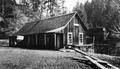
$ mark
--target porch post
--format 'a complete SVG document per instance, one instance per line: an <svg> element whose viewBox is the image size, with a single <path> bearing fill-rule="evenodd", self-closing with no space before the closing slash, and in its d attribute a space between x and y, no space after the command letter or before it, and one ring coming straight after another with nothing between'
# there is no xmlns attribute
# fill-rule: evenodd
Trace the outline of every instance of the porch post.
<svg viewBox="0 0 120 69"><path fill-rule="evenodd" d="M63 34L63 45L65 49L66 43L65 45L66 40L65 42L66 37L65 39L65 34Z"/></svg>
<svg viewBox="0 0 120 69"><path fill-rule="evenodd" d="M54 41L55 49L57 49L57 47L56 44L57 46L56 41L56 32L54 35Z"/></svg>
<svg viewBox="0 0 120 69"><path fill-rule="evenodd" d="M27 38L28 40L27 45L29 48L30 40L30 36L28 34Z"/></svg>
<svg viewBox="0 0 120 69"><path fill-rule="evenodd" d="M36 35L36 45L38 45L38 41L37 34Z"/></svg>
<svg viewBox="0 0 120 69"><path fill-rule="evenodd" d="M44 44L46 47L46 34L44 34Z"/></svg>

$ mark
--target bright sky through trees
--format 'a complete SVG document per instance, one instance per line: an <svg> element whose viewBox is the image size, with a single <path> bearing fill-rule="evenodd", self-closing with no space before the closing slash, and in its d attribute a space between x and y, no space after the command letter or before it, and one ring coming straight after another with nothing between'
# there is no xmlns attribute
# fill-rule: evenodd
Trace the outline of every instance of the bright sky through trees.
<svg viewBox="0 0 120 69"><path fill-rule="evenodd" d="M73 8L73 6L74 8L77 2L78 2L83 4L87 1L91 2L93 0L65 0L65 2L64 6L67 7L68 11L71 12Z"/></svg>
<svg viewBox="0 0 120 69"><path fill-rule="evenodd" d="M82 3L83 3L83 4L87 1L91 2L93 0L65 0L65 2L64 6L68 8L66 9L70 12L71 12L73 8L76 4L77 2ZM20 0L16 0L17 2L18 4Z"/></svg>

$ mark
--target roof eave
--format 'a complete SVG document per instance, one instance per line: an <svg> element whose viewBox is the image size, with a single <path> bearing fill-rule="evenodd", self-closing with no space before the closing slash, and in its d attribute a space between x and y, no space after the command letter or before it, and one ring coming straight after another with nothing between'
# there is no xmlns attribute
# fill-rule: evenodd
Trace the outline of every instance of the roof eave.
<svg viewBox="0 0 120 69"><path fill-rule="evenodd" d="M88 31L88 30L81 18L79 14L76 12L76 13L80 19L84 26L83 30L84 28L84 31Z"/></svg>

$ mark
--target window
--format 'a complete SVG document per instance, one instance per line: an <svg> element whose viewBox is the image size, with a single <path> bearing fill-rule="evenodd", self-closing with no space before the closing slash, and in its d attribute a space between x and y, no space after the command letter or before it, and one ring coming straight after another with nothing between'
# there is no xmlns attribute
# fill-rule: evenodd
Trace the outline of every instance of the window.
<svg viewBox="0 0 120 69"><path fill-rule="evenodd" d="M68 32L68 44L71 45L73 44L73 39L72 32Z"/></svg>
<svg viewBox="0 0 120 69"><path fill-rule="evenodd" d="M83 45L83 33L79 33L79 45Z"/></svg>

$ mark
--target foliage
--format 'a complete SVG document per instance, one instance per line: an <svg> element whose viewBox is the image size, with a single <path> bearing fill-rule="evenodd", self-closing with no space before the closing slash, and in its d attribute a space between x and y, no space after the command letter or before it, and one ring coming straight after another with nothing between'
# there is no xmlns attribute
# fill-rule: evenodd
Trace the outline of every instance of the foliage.
<svg viewBox="0 0 120 69"><path fill-rule="evenodd" d="M13 13L14 9L14 5L16 4L15 0L0 0L0 31L1 35L0 33L0 38L6 37L6 33L7 35L9 31L14 29L12 28L10 28L9 25L10 24L9 19L15 18L14 17L14 11Z"/></svg>
<svg viewBox="0 0 120 69"><path fill-rule="evenodd" d="M33 19L43 19L54 16L59 15L59 12L60 14L62 9L61 8L62 5L60 5L64 3L64 0L59 0L61 1L55 0L21 0L21 3L19 4L24 5L28 7L28 9L25 9L24 12L27 16Z"/></svg>
<svg viewBox="0 0 120 69"><path fill-rule="evenodd" d="M13 34L20 29L26 24L24 23L27 23L29 18L26 16L25 17L25 13L24 15L21 10L20 11L19 6L15 6L14 10L15 8L14 12L15 16L15 18L8 19L10 24L9 25L10 28L12 28L14 29L10 31L7 33L12 35Z"/></svg>
<svg viewBox="0 0 120 69"><path fill-rule="evenodd" d="M9 18L13 18L14 17L13 14L13 4L14 4L12 0L7 1L9 0L0 0L0 15L1 19L2 19L0 23L0 27L4 28L7 27L8 27L8 23L10 23L6 20Z"/></svg>
<svg viewBox="0 0 120 69"><path fill-rule="evenodd" d="M106 28L115 30L114 24L116 27L119 23L119 17L120 13L119 15L119 9L115 7L120 5L119 0L92 0L92 2L91 3L87 2L85 5L85 9L87 13L88 24L89 23L93 25L91 26L95 28L98 27L106 27Z"/></svg>
<svg viewBox="0 0 120 69"><path fill-rule="evenodd" d="M87 14L87 19L88 19L87 23L92 25L91 28L105 27L107 30L108 38L106 38L110 40L108 43L113 46L115 46L116 42L120 41L120 9L119 11L120 7L119 8L120 4L120 0L92 0L92 2L86 2L84 6Z"/></svg>
<svg viewBox="0 0 120 69"><path fill-rule="evenodd" d="M58 15L63 14L66 12L62 10L66 8L63 7L64 1L65 0L19 0L22 2L18 3L17 4L16 0L1 0L0 3L0 32L4 32L2 34L6 35L10 35L14 33L20 29L25 23L37 20L43 19L54 16Z"/></svg>

